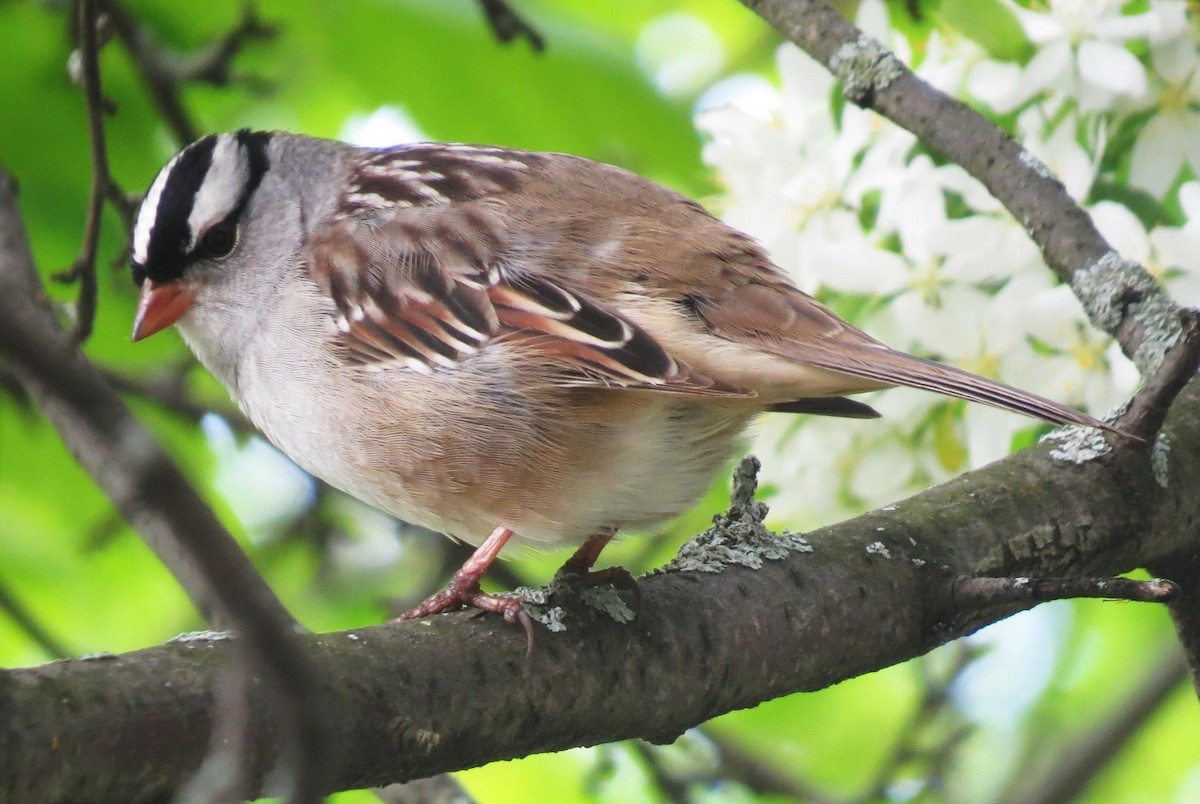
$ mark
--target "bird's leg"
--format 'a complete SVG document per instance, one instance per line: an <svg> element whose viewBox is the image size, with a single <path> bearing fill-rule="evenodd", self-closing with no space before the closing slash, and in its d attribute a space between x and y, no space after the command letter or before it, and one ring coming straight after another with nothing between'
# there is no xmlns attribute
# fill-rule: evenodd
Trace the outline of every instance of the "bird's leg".
<svg viewBox="0 0 1200 804"><path fill-rule="evenodd" d="M486 593L480 589L480 579L505 545L513 535L513 531L505 527L496 527L454 575L446 587L428 598L420 605L400 615L397 619L408 620L470 607L502 615L507 622L521 622L531 640L532 628L530 619L523 609L520 601L509 596Z"/></svg>
<svg viewBox="0 0 1200 804"><path fill-rule="evenodd" d="M616 530L607 530L588 538L556 573L554 581L580 587L594 587L608 584L618 589L631 590L640 604L640 591L634 577L624 567L613 567L597 571L592 570L601 552L612 540L616 534Z"/></svg>

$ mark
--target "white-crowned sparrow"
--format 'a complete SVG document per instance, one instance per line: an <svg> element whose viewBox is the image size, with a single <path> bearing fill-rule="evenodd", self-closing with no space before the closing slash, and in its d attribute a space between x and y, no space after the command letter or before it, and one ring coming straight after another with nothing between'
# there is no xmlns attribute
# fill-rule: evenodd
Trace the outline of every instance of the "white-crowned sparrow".
<svg viewBox="0 0 1200 804"><path fill-rule="evenodd" d="M584 574L618 528L646 528L681 513L700 497L754 415L767 410L868 418L874 410L842 396L901 384L1001 407L1053 422L1102 426L1095 419L1035 395L889 349L799 291L753 240L712 217L693 201L624 170L573 156L456 144L421 143L372 150L303 135L243 131L203 138L182 150L157 175L138 214L133 243L133 272L142 290L133 334L136 341L176 322L185 340L267 438L314 476L400 518L481 546L447 589L410 613L416 617L469 604L517 618L516 601L479 592L478 578L510 537L536 545L583 544L568 566Z"/></svg>

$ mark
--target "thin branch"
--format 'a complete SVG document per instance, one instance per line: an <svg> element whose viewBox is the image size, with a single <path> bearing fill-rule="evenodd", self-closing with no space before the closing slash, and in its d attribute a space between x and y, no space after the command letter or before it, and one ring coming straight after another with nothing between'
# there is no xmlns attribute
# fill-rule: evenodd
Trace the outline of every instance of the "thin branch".
<svg viewBox="0 0 1200 804"><path fill-rule="evenodd" d="M480 5L494 34L499 41L506 44L519 37L525 38L535 52L540 53L545 50L546 44L544 37L529 23L514 10L508 0L479 0Z"/></svg>
<svg viewBox="0 0 1200 804"><path fill-rule="evenodd" d="M281 29L278 24L265 22L260 18L253 0L243 0L239 19L233 28L196 53L174 58L160 58L159 65L175 84L179 85L191 82L197 82L219 87L227 86L233 80L232 65L234 58L250 43L256 41L268 41L277 37Z"/></svg>
<svg viewBox="0 0 1200 804"><path fill-rule="evenodd" d="M960 579L953 584L952 594L956 604L968 609L1073 598L1096 598L1161 603L1169 603L1179 594L1179 587L1171 581L1159 579L1139 580L1124 578L1040 578L1018 577L1014 578L977 577Z"/></svg>
<svg viewBox="0 0 1200 804"><path fill-rule="evenodd" d="M75 309L75 338L80 342L86 341L93 330L97 301L96 259L100 234L101 216L109 187L109 172L103 122L104 108L101 92L98 56L98 19L94 0L80 0L78 6L79 48L82 84L86 101L92 168L92 179L84 237L80 252L70 269L55 276L55 280L66 283L79 282L79 295Z"/></svg>
<svg viewBox="0 0 1200 804"><path fill-rule="evenodd" d="M4 582L0 579L0 610L48 656L53 659L63 659L73 654L40 623Z"/></svg>
<svg viewBox="0 0 1200 804"><path fill-rule="evenodd" d="M1098 725L1086 728L1077 743L1071 745L1047 763L1048 768L1044 775L1027 781L1025 776L999 799L1004 803L1037 802L1047 804L1076 801L1095 777L1106 768L1117 754L1184 681L1187 674L1187 667L1180 653L1172 647L1159 661L1146 678L1135 686L1132 692L1106 720Z"/></svg>
<svg viewBox="0 0 1200 804"><path fill-rule="evenodd" d="M1125 430L1151 443L1161 428L1175 398L1195 375L1200 364L1200 311L1186 309L1181 311L1182 330L1179 337L1166 353L1158 370L1146 379L1144 386L1133 398L1126 413L1121 416L1118 423Z"/></svg>
<svg viewBox="0 0 1200 804"><path fill-rule="evenodd" d="M383 804L475 804L475 800L455 778L447 773L406 783L392 785L372 790Z"/></svg>
<svg viewBox="0 0 1200 804"><path fill-rule="evenodd" d="M100 368L101 372L108 383L119 392L157 404L165 410L198 424L205 415L215 414L223 418L236 432L246 435L258 434L241 412L228 405L212 405L199 403L189 394L183 381L183 376L176 372L169 372L167 376L158 378L137 378L112 369Z"/></svg>
<svg viewBox="0 0 1200 804"><path fill-rule="evenodd" d="M243 3L240 19L231 30L195 54L181 55L169 51L155 43L147 30L118 0L104 0L117 37L132 57L154 104L180 144L194 141L199 135L198 129L183 103L181 93L185 83L198 81L221 86L230 82L230 66L234 58L249 42L271 38L277 34L277 26L263 23L251 2Z"/></svg>
<svg viewBox="0 0 1200 804"><path fill-rule="evenodd" d="M776 795L811 804L832 804L836 799L812 786L799 782L757 758L736 742L727 738L710 728L701 727L700 731L717 749L719 756L719 765L714 775L717 778L731 780L743 785L752 792L762 795Z"/></svg>
<svg viewBox="0 0 1200 804"><path fill-rule="evenodd" d="M641 740L633 740L626 743L630 750L640 761L647 775L654 786L666 800L675 804L686 804L690 801L689 786L693 780L682 778L666 769L656 753L655 747Z"/></svg>
<svg viewBox="0 0 1200 804"><path fill-rule="evenodd" d="M931 758L930 765L938 769L945 764L945 758L961 745L971 727L963 721L934 746L922 746L922 739L939 717L948 710L949 691L965 669L978 657L979 651L963 643L956 643L952 660L940 677L933 675L923 660L920 664L923 674L921 697L906 722L901 728L889 752L862 793L852 798L850 802L872 802L886 800L888 788L896 781L898 775L907 764L923 756Z"/></svg>

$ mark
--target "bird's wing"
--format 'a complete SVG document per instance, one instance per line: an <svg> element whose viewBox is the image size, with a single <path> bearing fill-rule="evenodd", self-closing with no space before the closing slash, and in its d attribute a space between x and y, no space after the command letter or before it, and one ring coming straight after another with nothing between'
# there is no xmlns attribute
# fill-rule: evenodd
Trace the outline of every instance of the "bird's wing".
<svg viewBox="0 0 1200 804"><path fill-rule="evenodd" d="M651 335L612 307L573 289L534 274L512 275L499 258L507 236L501 219L485 207L464 203L397 208L341 217L313 234L307 246L306 270L330 300L342 353L348 361L376 369L399 369L428 373L464 366L487 348L510 349L549 368L541 381L565 387L614 387L751 399L751 391L714 380L673 357Z"/></svg>

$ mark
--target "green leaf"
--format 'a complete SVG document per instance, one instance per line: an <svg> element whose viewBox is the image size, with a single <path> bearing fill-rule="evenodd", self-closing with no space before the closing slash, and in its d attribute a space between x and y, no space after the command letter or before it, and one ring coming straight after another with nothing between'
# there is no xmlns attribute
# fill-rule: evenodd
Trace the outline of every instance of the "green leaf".
<svg viewBox="0 0 1200 804"><path fill-rule="evenodd" d="M938 13L943 24L980 44L990 55L999 60L1023 62L1032 56L1034 49L1012 11L999 0L942 0Z"/></svg>

